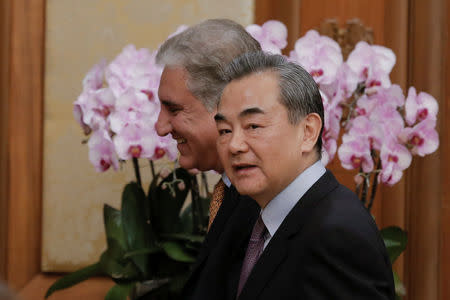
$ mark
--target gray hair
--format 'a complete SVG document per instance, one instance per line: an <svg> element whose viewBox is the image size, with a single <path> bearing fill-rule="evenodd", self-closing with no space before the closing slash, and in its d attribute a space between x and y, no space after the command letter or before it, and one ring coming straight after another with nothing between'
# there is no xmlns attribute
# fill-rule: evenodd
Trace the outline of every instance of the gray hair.
<svg viewBox="0 0 450 300"><path fill-rule="evenodd" d="M280 94L280 101L286 108L288 112L288 119L291 124L296 124L306 116L311 113L317 113L320 117L322 122L322 126L316 147L320 156L322 145L322 133L324 125L324 109L321 96L317 85L312 76L298 64L288 61L284 56L265 53L261 52L247 53L235 59L228 65L223 74L225 83L259 72L273 72L278 75Z"/></svg>
<svg viewBox="0 0 450 300"><path fill-rule="evenodd" d="M211 111L216 108L218 102L224 86L223 77L223 69L236 57L247 52L255 52L261 50L259 43L239 24L233 21L225 19L211 19L190 27L184 31L172 37L164 42L158 51L156 58L156 63L160 65L165 65L171 67L182 67L186 70L188 75L187 82L187 87L192 94L203 103L206 108Z"/></svg>

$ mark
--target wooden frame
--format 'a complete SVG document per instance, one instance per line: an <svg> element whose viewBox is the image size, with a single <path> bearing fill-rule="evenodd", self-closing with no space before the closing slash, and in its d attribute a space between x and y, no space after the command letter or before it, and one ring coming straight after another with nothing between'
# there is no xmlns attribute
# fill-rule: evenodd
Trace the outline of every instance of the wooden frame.
<svg viewBox="0 0 450 300"><path fill-rule="evenodd" d="M0 4L0 40L5 44L0 49L0 279L6 278L6 270L7 232L8 190L7 177L8 179L8 162L7 158L8 154L8 145L7 141L8 131L8 103L9 71L9 1L2 1Z"/></svg>
<svg viewBox="0 0 450 300"><path fill-rule="evenodd" d="M7 27L6 37L9 51L8 56L9 68L6 79L8 92L7 99L2 99L2 107L9 108L1 114L7 114L8 124L2 124L2 133L6 131L5 138L7 147L6 151L6 158L2 155L2 164L7 164L6 181L2 187L2 196L6 196L6 202L7 212L5 218L7 226L6 242L7 246L4 264L7 281L12 288L19 289L26 285L40 270L42 179L42 144L43 88L45 6L45 0L8 0L4 1L10 21Z"/></svg>

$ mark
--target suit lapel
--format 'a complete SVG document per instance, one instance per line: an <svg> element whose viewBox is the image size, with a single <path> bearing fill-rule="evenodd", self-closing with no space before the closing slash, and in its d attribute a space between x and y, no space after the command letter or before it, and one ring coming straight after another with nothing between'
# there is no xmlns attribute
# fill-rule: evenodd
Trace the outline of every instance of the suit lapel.
<svg viewBox="0 0 450 300"><path fill-rule="evenodd" d="M312 211L322 198L337 187L338 183L330 171L327 171L305 194L289 213L272 238L253 269L241 293L239 299L256 299L280 264L285 259L288 252L288 244L291 237L299 232L305 223L307 223Z"/></svg>

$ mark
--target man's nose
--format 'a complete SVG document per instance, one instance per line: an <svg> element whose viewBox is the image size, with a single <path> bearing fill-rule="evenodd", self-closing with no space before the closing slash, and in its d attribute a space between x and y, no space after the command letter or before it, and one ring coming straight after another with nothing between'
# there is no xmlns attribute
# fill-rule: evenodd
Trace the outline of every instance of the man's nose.
<svg viewBox="0 0 450 300"><path fill-rule="evenodd" d="M248 151L248 146L246 142L245 137L241 130L233 131L231 139L229 145L229 149L231 153L235 154L244 152Z"/></svg>
<svg viewBox="0 0 450 300"><path fill-rule="evenodd" d="M169 118L167 114L164 110L165 109L161 109L158 119L155 125L156 130L158 135L161 136L165 136L171 132L172 130L172 126L171 126Z"/></svg>

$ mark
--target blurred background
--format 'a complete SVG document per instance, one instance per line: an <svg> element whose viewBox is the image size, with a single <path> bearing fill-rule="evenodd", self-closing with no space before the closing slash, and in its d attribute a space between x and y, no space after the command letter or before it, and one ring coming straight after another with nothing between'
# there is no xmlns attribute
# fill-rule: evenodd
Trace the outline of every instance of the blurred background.
<svg viewBox="0 0 450 300"><path fill-rule="evenodd" d="M400 183L390 188L384 186L379 190L373 211L379 227L396 225L406 229L409 239L407 249L394 266L408 289L406 299L441 300L450 299L450 205L450 67L450 0L286 0L282 1L268 0L170 0L164 1L88 0L2 0L0 6L0 279L24 299L42 299L47 288L62 273L71 271L96 261L105 247L102 207L105 202L120 207L120 193L125 183L133 179L132 167L128 166L117 172L96 173L88 159L88 148L81 143L82 133L72 114L72 104L83 89L81 83L87 71L103 57L110 61L128 44L153 50L182 24L191 25L209 18L229 18L245 26L255 23L260 25L271 18L281 21L288 27L288 46L283 52L288 54L297 39L311 29L317 29L332 35L344 30L351 31L350 23L359 25L354 37L373 36L373 42L390 48L397 54L397 62L391 74L391 81L400 85L404 91L411 85L434 96L439 103L438 126L441 146L435 153L424 158L416 157ZM85 296L91 299L102 299L112 282L100 278L91 280L69 290L53 295L51 299L76 299ZM336 158L330 166L341 182L353 189L353 173L343 170Z"/></svg>

